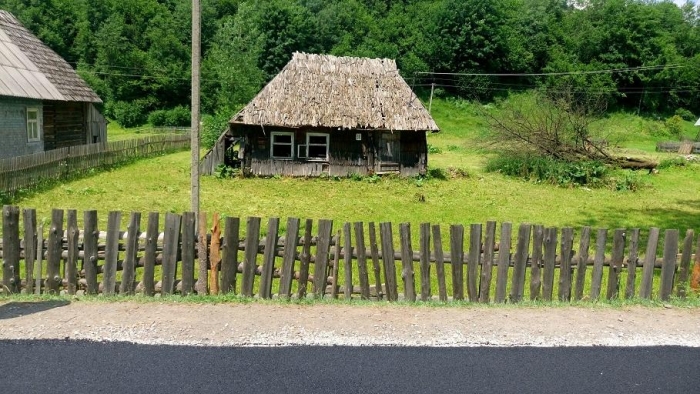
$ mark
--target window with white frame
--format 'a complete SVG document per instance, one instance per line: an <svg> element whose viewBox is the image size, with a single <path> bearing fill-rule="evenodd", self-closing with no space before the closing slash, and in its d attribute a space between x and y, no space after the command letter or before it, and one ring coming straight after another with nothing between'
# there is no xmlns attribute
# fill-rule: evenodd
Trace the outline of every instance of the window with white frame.
<svg viewBox="0 0 700 394"><path fill-rule="evenodd" d="M308 160L318 160L327 161L329 154L329 134L315 133L307 133L306 140L307 144L306 150Z"/></svg>
<svg viewBox="0 0 700 394"><path fill-rule="evenodd" d="M271 144L270 157L278 159L294 159L294 133L290 132L271 132Z"/></svg>
<svg viewBox="0 0 700 394"><path fill-rule="evenodd" d="M36 108L27 108L26 114L27 116L27 132L28 142L37 142L41 140L41 137L39 125L39 110Z"/></svg>

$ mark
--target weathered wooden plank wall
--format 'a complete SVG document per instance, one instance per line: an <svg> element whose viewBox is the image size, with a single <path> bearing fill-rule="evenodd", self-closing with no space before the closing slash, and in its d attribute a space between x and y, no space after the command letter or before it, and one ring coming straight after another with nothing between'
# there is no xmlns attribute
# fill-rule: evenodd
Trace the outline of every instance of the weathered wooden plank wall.
<svg viewBox="0 0 700 394"><path fill-rule="evenodd" d="M36 211L28 209L21 216L19 207L5 206L3 210L0 255L3 260L3 294L29 293L104 294L185 295L223 292L263 298L306 298L308 282L313 284L312 296L416 302L420 290L420 301L506 302L517 303L526 299L567 302L574 300L653 298L665 301L673 297L688 297L690 287L697 289L689 273L700 270L696 247L700 242L693 230L688 230L681 241L678 229L664 230L662 253L657 257L660 230L654 227L648 231L616 229L609 240L607 229L597 229L594 258L589 258L593 231L590 227L557 229L522 223L513 242L513 224L504 222L498 235L496 222L469 225L468 240L463 225L451 225L449 250L443 250L441 226L424 223L420 225L381 223L378 241L374 223L346 223L334 234L332 220L320 220L314 232L312 220L288 219L284 234L280 234L280 219L272 218L267 221L265 237L261 237L261 218L248 218L244 238L240 233L240 218L226 218L222 224L217 215L213 226L216 236L208 236L212 261L198 251L194 213L167 214L161 229L158 213L150 213L145 234L141 229L141 213L134 212L128 218L120 212L108 212L106 232L97 231L98 211L84 211L81 228L76 210L53 210L48 236L36 224ZM647 240L646 254L640 258L639 244ZM415 232L420 238L416 251L411 241ZM159 281L156 277L157 266L161 266ZM45 257L47 262L45 269L39 264ZM496 268L496 281L491 279ZM125 223L128 231L120 230Z"/></svg>

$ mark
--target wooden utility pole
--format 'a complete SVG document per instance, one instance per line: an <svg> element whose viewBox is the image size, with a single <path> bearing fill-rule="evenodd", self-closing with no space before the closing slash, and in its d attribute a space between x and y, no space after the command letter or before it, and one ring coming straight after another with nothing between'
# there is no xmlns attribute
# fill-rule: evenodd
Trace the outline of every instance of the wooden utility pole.
<svg viewBox="0 0 700 394"><path fill-rule="evenodd" d="M191 104L191 211L195 213L195 217L199 218L199 191L200 187L199 166L200 132L200 69L201 47L201 17L200 0L192 0L192 81Z"/></svg>

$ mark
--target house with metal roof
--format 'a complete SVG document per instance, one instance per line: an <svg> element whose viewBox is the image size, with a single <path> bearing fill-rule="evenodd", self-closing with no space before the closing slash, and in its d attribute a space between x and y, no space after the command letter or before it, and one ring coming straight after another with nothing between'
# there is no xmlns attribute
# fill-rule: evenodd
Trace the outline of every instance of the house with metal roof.
<svg viewBox="0 0 700 394"><path fill-rule="evenodd" d="M31 154L48 150L83 144L106 142L106 120L94 106L103 102L97 95L66 61L44 44L8 12L0 10L0 159Z"/></svg>
<svg viewBox="0 0 700 394"><path fill-rule="evenodd" d="M427 132L439 132L438 126L412 90L401 76L394 60L295 53L289 63L262 90L255 98L230 120L229 129L205 159L203 169L205 174L232 155L228 152L233 145L243 171L255 175L319 176L324 175L338 176L392 173L410 176L427 172Z"/></svg>

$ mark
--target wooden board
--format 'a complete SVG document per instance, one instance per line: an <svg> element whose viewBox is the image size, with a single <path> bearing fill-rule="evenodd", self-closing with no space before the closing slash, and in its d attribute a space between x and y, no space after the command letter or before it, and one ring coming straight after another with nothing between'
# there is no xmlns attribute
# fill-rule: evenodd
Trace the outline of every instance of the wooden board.
<svg viewBox="0 0 700 394"><path fill-rule="evenodd" d="M79 233L76 210L67 210L67 257L65 261L65 266L66 292L70 295L75 295L77 290L78 276L78 266L77 268L79 253Z"/></svg>
<svg viewBox="0 0 700 394"><path fill-rule="evenodd" d="M280 273L280 279L279 294L280 298L290 298L292 294L292 285L294 277L294 270L295 260L297 256L297 249L300 224L300 219L296 218L288 218L286 228L286 232L284 246L284 253L281 272Z"/></svg>
<svg viewBox="0 0 700 394"><path fill-rule="evenodd" d="M382 247L381 251L385 275L385 282L387 297L388 301L398 301L398 295L394 251L393 242L392 225L389 221L384 223L380 223L380 238Z"/></svg>
<svg viewBox="0 0 700 394"><path fill-rule="evenodd" d="M602 283L603 270L605 259L605 255L608 229L598 229L596 240L596 250L594 260L594 266L593 268L590 295L590 300L597 300L600 298Z"/></svg>
<svg viewBox="0 0 700 394"><path fill-rule="evenodd" d="M46 290L48 294L54 295L58 295L62 282L62 278L60 274L60 266L62 250L63 222L64 210L52 209L52 215L51 226L49 232L47 258L47 267Z"/></svg>
<svg viewBox="0 0 700 394"><path fill-rule="evenodd" d="M195 289L198 295L208 295L208 270L210 262L209 259L207 243L208 221L208 216L206 212L200 211L196 222L197 230L196 236L197 242L197 266L198 270L197 279L195 283Z"/></svg>
<svg viewBox="0 0 700 394"><path fill-rule="evenodd" d="M343 225L344 244L343 253L344 267L344 275L345 279L344 284L344 296L345 300L352 300L353 284L352 266L353 258L353 250L351 234L352 232L351 223L347 222Z"/></svg>
<svg viewBox="0 0 700 394"><path fill-rule="evenodd" d="M319 231L316 251L314 273L314 296L317 298L324 298L327 282L327 270L328 266L333 224L333 220L320 220L318 225Z"/></svg>
<svg viewBox="0 0 700 394"><path fill-rule="evenodd" d="M25 272L27 285L26 290L26 294L34 294L34 266L37 256L37 228L36 209L25 209L23 212L24 236Z"/></svg>
<svg viewBox="0 0 700 394"><path fill-rule="evenodd" d="M506 301L506 295L508 275L510 260L511 239L512 233L512 224L507 222L501 224L501 231L499 249L497 273L495 302L502 303Z"/></svg>
<svg viewBox="0 0 700 394"><path fill-rule="evenodd" d="M461 225L450 225L450 247L452 267L453 299L458 301L464 299L464 274L463 270L464 264L464 227Z"/></svg>
<svg viewBox="0 0 700 394"><path fill-rule="evenodd" d="M448 301L444 265L444 258L442 246L441 229L439 225L432 225L433 247L435 256L436 272L438 284L438 293L439 301L444 302Z"/></svg>
<svg viewBox="0 0 700 394"><path fill-rule="evenodd" d="M559 279L558 300L567 302L571 300L572 278L572 254L574 233L572 228L568 227L562 229L561 245L560 249L561 255L560 274Z"/></svg>
<svg viewBox="0 0 700 394"><path fill-rule="evenodd" d="M257 268L257 258L259 243L261 218L257 217L249 217L247 220L245 242L245 250L243 266L242 285L241 294L246 297L253 297L253 290L255 275Z"/></svg>
<svg viewBox="0 0 700 394"><path fill-rule="evenodd" d="M555 269L557 249L558 229L556 228L546 228L544 235L544 261L543 272L542 295L543 301L551 301L553 297L553 289L555 273Z"/></svg>
<svg viewBox="0 0 700 394"><path fill-rule="evenodd" d="M370 251L372 259L376 289L377 299L380 300L382 299L384 295L381 276L381 265L380 261L378 245L377 241L375 223L371 221L368 226L370 245Z"/></svg>
<svg viewBox="0 0 700 394"><path fill-rule="evenodd" d="M429 223L422 223L420 226L420 265L421 287L421 301L429 301L432 297L431 284L430 253L431 255L430 246L430 233L431 229Z"/></svg>
<svg viewBox="0 0 700 394"><path fill-rule="evenodd" d="M688 229L684 239L678 278L676 285L676 296L682 299L686 298L689 277L690 265L692 258L694 236L694 232L692 229Z"/></svg>
<svg viewBox="0 0 700 394"><path fill-rule="evenodd" d="M490 302L490 291L492 280L495 245L496 223L495 221L488 221L486 224L486 231L484 239L483 256L483 263L481 273L479 295L479 302L484 303Z"/></svg>
<svg viewBox="0 0 700 394"><path fill-rule="evenodd" d="M515 254L514 257L514 265L511 290L510 295L510 301L516 303L522 301L524 296L525 279L532 228L532 224L520 224L519 228Z"/></svg>
<svg viewBox="0 0 700 394"><path fill-rule="evenodd" d="M181 294L185 296L194 294L195 276L195 251L197 238L196 231L196 214L193 212L186 212L182 214L181 230L182 228L181 243L182 274L181 289Z"/></svg>
<svg viewBox="0 0 700 394"><path fill-rule="evenodd" d="M119 258L120 238L121 212L117 211L111 211L108 216L107 235L105 250L105 260L102 272L103 275L102 288L103 295L108 296L116 295L116 285L117 263Z"/></svg>
<svg viewBox="0 0 700 394"><path fill-rule="evenodd" d="M610 266L609 264L609 271L606 296L607 299L613 299L618 298L620 286L620 276L624 259L624 251L626 234L624 229L616 229L613 238L613 247Z"/></svg>
<svg viewBox="0 0 700 394"><path fill-rule="evenodd" d="M99 293L99 288L97 276L98 250L99 233L98 228L98 219L97 210L84 211L84 219L83 246L84 250L83 265L85 273L86 285L86 291L88 295L95 295Z"/></svg>
<svg viewBox="0 0 700 394"><path fill-rule="evenodd" d="M636 279L636 274L638 263L638 251L639 245L640 229L631 229L630 240L628 257L627 262L627 277L625 293L625 299L631 299L635 297Z"/></svg>
<svg viewBox="0 0 700 394"><path fill-rule="evenodd" d="M149 296L155 295L155 268L157 252L157 246L159 235L159 212L149 212L144 252L143 288L144 295Z"/></svg>
<svg viewBox="0 0 700 394"><path fill-rule="evenodd" d="M666 230L664 238L664 244L663 261L661 274L660 297L662 301L669 301L672 293L677 260L677 256L679 248L679 231L672 229L670 230Z"/></svg>
<svg viewBox="0 0 700 394"><path fill-rule="evenodd" d="M3 206L3 226L2 224L3 231L2 238L3 242L2 246L3 258L3 287L11 294L15 294L19 293L21 289L20 270L20 251L21 247L19 233L20 229L19 216L19 208L15 206Z"/></svg>
<svg viewBox="0 0 700 394"><path fill-rule="evenodd" d="M585 285L587 266L589 256L590 248L591 227L586 226L582 228L580 239L578 255L576 261L576 275L574 295L574 300L582 300Z"/></svg>
<svg viewBox="0 0 700 394"><path fill-rule="evenodd" d="M240 238L240 218L228 217L225 220L224 238L222 247L223 253L221 267L222 276L221 285L221 293L226 294L231 293L236 294L236 287L238 268L238 250Z"/></svg>
<svg viewBox="0 0 700 394"><path fill-rule="evenodd" d="M120 290L120 294L131 295L135 294L135 270L138 257L140 231L141 213L139 212L132 212L127 233L128 233L126 242L121 285Z"/></svg>
<svg viewBox="0 0 700 394"><path fill-rule="evenodd" d="M360 282L361 298L364 300L370 300L370 288L365 245L364 236L364 228L362 222L356 222L354 225L355 240L357 256L359 281Z"/></svg>
<svg viewBox="0 0 700 394"><path fill-rule="evenodd" d="M534 301L540 299L541 287L542 282L541 273L543 266L543 253L544 233L545 229L543 225L533 225L533 246L531 264L530 287L530 300Z"/></svg>
<svg viewBox="0 0 700 394"><path fill-rule="evenodd" d="M478 302L479 298L479 290L478 286L479 278L479 274L478 270L481 263L481 252L482 224L471 224L470 229L470 236L467 272L467 296L470 302Z"/></svg>
<svg viewBox="0 0 700 394"><path fill-rule="evenodd" d="M298 298L302 300L306 298L309 275L310 256L310 251L312 236L312 230L313 222L311 219L307 219L305 225L305 232L301 255L300 258L300 271L298 283Z"/></svg>
<svg viewBox="0 0 700 394"><path fill-rule="evenodd" d="M405 301L414 302L416 301L416 296L414 275L413 262L413 252L411 238L411 231L409 223L402 223L400 226L401 248L402 276L404 284L404 297Z"/></svg>
<svg viewBox="0 0 700 394"><path fill-rule="evenodd" d="M272 298L272 283L275 267L275 260L277 252L277 244L279 236L279 218L270 218L268 222L267 234L265 238L265 243L261 276L258 296L263 299L268 299Z"/></svg>
<svg viewBox="0 0 700 394"><path fill-rule="evenodd" d="M639 298L647 299L651 298L653 281L658 243L660 229L655 227L650 229L645 256L643 267L642 278L639 294Z"/></svg>
<svg viewBox="0 0 700 394"><path fill-rule="evenodd" d="M178 257L178 250L180 242L181 226L182 216L172 213L167 213L165 219L163 250L162 276L161 281L161 295L172 295L175 290L175 281Z"/></svg>

